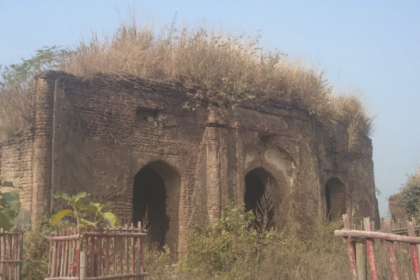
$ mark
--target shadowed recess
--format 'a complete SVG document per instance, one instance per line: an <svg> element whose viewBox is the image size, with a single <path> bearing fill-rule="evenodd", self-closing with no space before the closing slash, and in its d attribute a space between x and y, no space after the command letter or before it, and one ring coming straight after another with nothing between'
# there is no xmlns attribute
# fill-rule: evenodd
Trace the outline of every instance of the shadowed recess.
<svg viewBox="0 0 420 280"><path fill-rule="evenodd" d="M146 224L151 241L158 243L159 248L163 247L165 243L165 237L169 227L169 219L166 213L166 197L167 197L165 184L163 179L151 166L146 166L139 171L135 177L134 181L133 196L133 222L136 223L140 221Z"/></svg>
<svg viewBox="0 0 420 280"><path fill-rule="evenodd" d="M331 178L327 183L325 188L326 206L326 213L328 221L334 221L340 219L342 215L346 213L345 185L337 178Z"/></svg>
<svg viewBox="0 0 420 280"><path fill-rule="evenodd" d="M168 245L172 252L176 253L178 245L179 231L179 215L180 193L180 177L173 167L162 161L156 161L142 168L134 177L132 206L134 223L142 222L147 229L149 238L151 242L157 244L160 250L164 245Z"/></svg>
<svg viewBox="0 0 420 280"><path fill-rule="evenodd" d="M259 226L273 226L274 209L271 201L271 197L268 189L269 189L270 182L274 182L274 180L265 170L261 168L257 168L247 173L245 177L245 194L244 198L245 208L246 211L252 211L257 218L256 225ZM264 225L260 225L262 221ZM265 220L264 222L261 220Z"/></svg>

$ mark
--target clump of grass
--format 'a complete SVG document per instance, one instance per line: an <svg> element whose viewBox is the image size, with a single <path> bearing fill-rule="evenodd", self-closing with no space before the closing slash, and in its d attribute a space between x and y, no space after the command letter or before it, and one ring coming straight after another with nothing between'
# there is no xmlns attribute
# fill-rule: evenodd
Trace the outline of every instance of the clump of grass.
<svg viewBox="0 0 420 280"><path fill-rule="evenodd" d="M188 88L199 89L190 106L199 106L201 101L211 105L236 105L245 100L253 99L253 102L270 101L280 101L304 110L317 117L325 125L329 127L339 121L347 125L350 138L349 149L360 135L370 135L372 118L367 115L360 100L353 96L341 95L337 96L332 93L332 88L325 80L321 72L297 62L291 62L282 52L265 50L260 46L260 36L249 36L245 34L235 35L220 31L210 31L204 28L193 29L186 26L179 31L174 25L157 31L151 26L139 26L134 19L130 22L123 22L114 34L101 38L94 32L90 41L82 41L65 63L61 65L61 69L79 76L91 75L97 73L123 74L128 73L148 79L175 79L180 81Z"/></svg>
<svg viewBox="0 0 420 280"><path fill-rule="evenodd" d="M364 107L362 103L359 98L352 94L348 94L346 95L340 95L334 98L334 101L331 107L332 111L332 115L338 120L347 125L348 139L348 149L352 150L356 147L358 142L361 135L370 135L372 128L373 118L367 115Z"/></svg>

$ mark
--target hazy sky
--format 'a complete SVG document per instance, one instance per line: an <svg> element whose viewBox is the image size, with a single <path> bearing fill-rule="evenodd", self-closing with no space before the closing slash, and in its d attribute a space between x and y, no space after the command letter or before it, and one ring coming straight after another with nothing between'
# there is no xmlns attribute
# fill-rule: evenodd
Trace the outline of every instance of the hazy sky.
<svg viewBox="0 0 420 280"><path fill-rule="evenodd" d="M173 1L73 0L69 1L49 0L0 0L0 64L4 65L19 62L20 58L28 58L40 47L57 45L71 48L82 38L88 38L91 31L111 33L127 15L127 10L130 6L140 21L148 23L152 21L158 26L169 25L176 14L178 24L187 23L191 26L203 24L209 27L223 28L235 32L262 33L262 46L268 49L277 48L292 58L300 58L323 70L330 83L339 91L354 89L360 92L370 114L376 116L373 139L376 187L383 193L378 197L381 215L387 215L387 197L396 192L406 180L406 175L414 173L420 165L420 1L412 0L372 0L322 1L312 0L268 1L260 0L248 1L216 0Z"/></svg>

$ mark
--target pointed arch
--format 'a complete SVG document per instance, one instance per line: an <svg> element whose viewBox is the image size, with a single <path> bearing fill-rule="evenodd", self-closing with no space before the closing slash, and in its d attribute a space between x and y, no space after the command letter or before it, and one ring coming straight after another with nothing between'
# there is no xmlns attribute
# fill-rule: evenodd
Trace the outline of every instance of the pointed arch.
<svg viewBox="0 0 420 280"><path fill-rule="evenodd" d="M262 218L261 217L265 216L265 225L258 225L266 227L274 226L275 201L272 201L272 197L273 197L271 192L275 192L278 188L277 182L269 172L262 168L255 168L247 173L245 177L245 187L244 202L246 211L252 211L257 218L257 223L261 223L261 221L258 221L258 217Z"/></svg>
<svg viewBox="0 0 420 280"><path fill-rule="evenodd" d="M180 191L181 179L177 171L167 163L163 161L156 161L145 166L135 175L133 185L132 210L133 223L141 222L146 223L151 241L157 243L159 248L162 248L165 244L169 246L174 253L177 248L179 236L179 217Z"/></svg>

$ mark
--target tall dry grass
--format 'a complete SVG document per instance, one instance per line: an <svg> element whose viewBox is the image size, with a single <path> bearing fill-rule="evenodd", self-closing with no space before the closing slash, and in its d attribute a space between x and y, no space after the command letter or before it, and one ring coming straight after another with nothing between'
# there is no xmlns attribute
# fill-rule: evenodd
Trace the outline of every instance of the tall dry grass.
<svg viewBox="0 0 420 280"><path fill-rule="evenodd" d="M19 86L15 86L17 87L0 88L0 141L4 140L10 137L29 126L31 122L30 109L30 92L28 88Z"/></svg>
<svg viewBox="0 0 420 280"><path fill-rule="evenodd" d="M81 41L74 49L53 53L54 61L48 60L42 70L50 68L62 70L80 76L86 76L98 73L121 74L130 74L149 79L175 79L180 81L188 88L196 88L196 94L191 97L190 103L186 107L203 105L218 106L235 106L246 100L253 102L269 101L273 102L282 101L290 106L305 110L318 119L331 130L339 122L347 124L349 137L349 150L353 147L361 136L369 135L372 127L372 118L367 115L360 100L350 95L334 95L331 87L324 78L321 71L290 60L280 51L269 51L262 48L259 35L251 36L245 34L235 35L221 31L214 31L203 28L176 28L175 24L158 30L151 26L141 26L134 20L123 22L113 34L101 37L97 33L93 33L90 39ZM10 90L0 93L0 117L4 116L5 121L0 121L0 137L21 128L28 110L27 93L17 94ZM25 113L19 115L20 111Z"/></svg>
<svg viewBox="0 0 420 280"><path fill-rule="evenodd" d="M221 31L217 32L201 28L194 29L187 27L178 30L174 25L158 30L150 26L140 26L134 21L123 22L114 34L101 38L94 32L90 40L81 42L66 62L61 65L61 69L79 76L84 76L96 73L131 74L150 79L175 79L181 81L186 87L199 89L196 100L192 100L193 105L203 100L212 104L237 104L245 100L253 99L257 102L267 100L285 102L292 106L306 110L312 115L318 117L321 122L329 127L333 126L338 122L343 122L348 126L349 140L349 150L353 147L360 135L369 135L372 128L372 118L368 116L360 100L353 95L335 95L320 71L289 60L282 52L265 50L260 46L260 36L234 35Z"/></svg>

